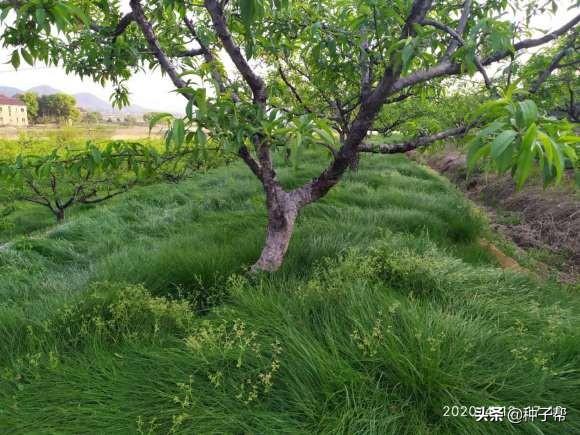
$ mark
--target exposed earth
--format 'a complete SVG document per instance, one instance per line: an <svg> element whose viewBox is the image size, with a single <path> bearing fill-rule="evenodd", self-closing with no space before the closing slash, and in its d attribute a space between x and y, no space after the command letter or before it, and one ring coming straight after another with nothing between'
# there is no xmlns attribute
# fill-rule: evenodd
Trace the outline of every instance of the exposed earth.
<svg viewBox="0 0 580 435"><path fill-rule="evenodd" d="M479 171L468 175L465 156L459 152L448 150L444 152L413 158L422 160L431 167L448 178L462 190L472 200L484 208L490 217L492 228L513 241L516 245L530 253L539 261L556 270L560 282L578 283L580 276L580 196L576 189L572 171L569 172L561 186L545 189L539 184L528 184L520 191L516 191L513 180L507 175L503 176Z"/></svg>

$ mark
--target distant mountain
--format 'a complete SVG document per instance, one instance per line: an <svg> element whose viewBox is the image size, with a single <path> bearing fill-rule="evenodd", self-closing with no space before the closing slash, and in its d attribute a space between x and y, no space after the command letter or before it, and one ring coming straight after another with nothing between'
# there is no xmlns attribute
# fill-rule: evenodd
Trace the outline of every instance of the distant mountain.
<svg viewBox="0 0 580 435"><path fill-rule="evenodd" d="M92 94L88 93L79 93L74 95L78 107L82 108L85 110L89 111L108 112L112 112L113 110L112 106L107 102L99 98Z"/></svg>
<svg viewBox="0 0 580 435"><path fill-rule="evenodd" d="M78 93L73 95L77 102L77 106L88 111L95 111L103 113L119 112L119 109L114 109L110 103L101 99L90 93ZM152 111L137 105L131 105L120 110L121 113L130 114L142 114Z"/></svg>
<svg viewBox="0 0 580 435"><path fill-rule="evenodd" d="M0 86L0 94L7 96L12 97L17 94L22 93L22 91L21 90L17 88L4 86Z"/></svg>
<svg viewBox="0 0 580 435"><path fill-rule="evenodd" d="M102 113L144 114L153 111L137 105L131 105L120 110L113 108L110 103L90 93L78 93L73 95L75 97L78 107L86 111L94 111ZM40 85L29 89L28 91L37 93L39 95L48 95L62 92L61 91L48 85ZM17 88L4 86L0 86L0 94L12 97L17 94L21 94L25 92Z"/></svg>
<svg viewBox="0 0 580 435"><path fill-rule="evenodd" d="M37 93L39 96L48 95L59 93L62 91L47 85L40 85L29 89L28 91Z"/></svg>

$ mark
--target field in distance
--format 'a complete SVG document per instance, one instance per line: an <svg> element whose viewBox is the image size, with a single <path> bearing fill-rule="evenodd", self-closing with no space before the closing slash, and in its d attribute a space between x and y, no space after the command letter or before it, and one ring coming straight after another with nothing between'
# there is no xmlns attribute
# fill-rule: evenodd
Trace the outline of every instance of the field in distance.
<svg viewBox="0 0 580 435"><path fill-rule="evenodd" d="M88 139L109 139L118 140L139 139L146 138L150 136L159 137L164 133L164 130L157 127L153 129L150 134L149 127L145 124L136 125L106 124L76 125L72 126L58 126L54 124L39 124L23 128L22 127L4 126L0 127L0 139L18 139L24 136L31 136L37 138L48 138L59 135L59 133L73 133L84 136Z"/></svg>

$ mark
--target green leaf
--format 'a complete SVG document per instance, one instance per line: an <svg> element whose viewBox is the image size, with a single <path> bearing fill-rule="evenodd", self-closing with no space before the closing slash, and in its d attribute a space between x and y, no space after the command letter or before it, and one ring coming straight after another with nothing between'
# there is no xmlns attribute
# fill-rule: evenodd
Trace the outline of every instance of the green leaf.
<svg viewBox="0 0 580 435"><path fill-rule="evenodd" d="M479 137L483 138L495 133L506 126L506 123L500 120L496 120L484 128L480 130L477 134L477 137Z"/></svg>
<svg viewBox="0 0 580 435"><path fill-rule="evenodd" d="M102 159L101 154L97 148L92 148L90 151L92 159L97 165L101 163Z"/></svg>
<svg viewBox="0 0 580 435"><path fill-rule="evenodd" d="M575 144L580 143L580 136L577 136L567 135L559 138L560 141L566 143Z"/></svg>
<svg viewBox="0 0 580 435"><path fill-rule="evenodd" d="M35 14L35 18L38 25L38 26L42 28L44 26L46 18L46 10L42 7L40 7L36 9Z"/></svg>
<svg viewBox="0 0 580 435"><path fill-rule="evenodd" d="M530 173L533 161L534 156L533 147L523 149L518 158L517 167L515 175L516 187L519 191L522 187L528 177Z"/></svg>
<svg viewBox="0 0 580 435"><path fill-rule="evenodd" d="M20 50L21 55L24 59L29 65L33 65L34 61L33 57L31 55L26 49L22 48Z"/></svg>
<svg viewBox="0 0 580 435"><path fill-rule="evenodd" d="M415 44L412 42L407 43L401 52L402 70L404 72L406 71L413 57L415 50Z"/></svg>
<svg viewBox="0 0 580 435"><path fill-rule="evenodd" d="M575 149L570 146L566 144L563 144L562 149L564 153L573 164L577 161L577 155Z"/></svg>
<svg viewBox="0 0 580 435"><path fill-rule="evenodd" d="M513 162L514 148L511 142L504 150L496 159L495 161L499 172L502 173L513 167Z"/></svg>
<svg viewBox="0 0 580 435"><path fill-rule="evenodd" d="M299 149L302 143L302 136L300 133L296 133L295 137L290 141L291 153L291 161L294 169L296 170L298 167Z"/></svg>
<svg viewBox="0 0 580 435"><path fill-rule="evenodd" d="M65 5L71 15L75 16L82 21L83 24L87 26L90 25L90 20L89 18L82 9L76 6L69 3L65 4L62 5Z"/></svg>
<svg viewBox="0 0 580 435"><path fill-rule="evenodd" d="M532 123L528 128L526 131L522 140L522 150L527 150L532 148L532 146L536 140L537 136L538 129L536 124Z"/></svg>
<svg viewBox="0 0 580 435"><path fill-rule="evenodd" d="M172 118L173 120L173 115L170 113L163 112L165 113L158 113L152 116L149 123L149 133L150 133L153 127L163 120L167 121L168 123Z"/></svg>
<svg viewBox="0 0 580 435"><path fill-rule="evenodd" d="M497 159L501 156L508 147L514 140L517 135L516 131L510 130L505 130L499 134L491 144L491 154L492 158Z"/></svg>
<svg viewBox="0 0 580 435"><path fill-rule="evenodd" d="M206 115L207 111L207 105L206 90L204 89L197 89L194 95L195 104L198 108L199 114L203 117Z"/></svg>
<svg viewBox="0 0 580 435"><path fill-rule="evenodd" d="M474 168L477 161L482 158L490 154L491 147L489 143L484 143L482 139L476 138L469 146L467 161L468 170L470 171Z"/></svg>
<svg viewBox="0 0 580 435"><path fill-rule="evenodd" d="M56 3L53 5L52 12L56 25L58 29L64 31L68 25L70 21L69 20L70 15L71 17L70 11L65 7L63 3Z"/></svg>
<svg viewBox="0 0 580 435"><path fill-rule="evenodd" d="M20 65L20 57L17 50L14 50L12 53L10 62L14 68L14 69L18 69L18 68Z"/></svg>
<svg viewBox="0 0 580 435"><path fill-rule="evenodd" d="M501 98L503 99L489 101L482 104L473 114L470 119L473 121L477 119L481 116L485 114L492 114L500 110L504 110L507 103L506 98Z"/></svg>
<svg viewBox="0 0 580 435"><path fill-rule="evenodd" d="M561 180L564 170L564 163L565 161L563 151L560 147L560 145L553 141L551 137L542 132L538 132L538 138L543 146L544 153L546 164L552 168L549 172L545 168L545 176L548 172L549 177L543 179L548 183L554 179L558 182Z"/></svg>
<svg viewBox="0 0 580 435"><path fill-rule="evenodd" d="M555 170L553 166L544 160L542 165L543 181L544 187L545 187L551 183L555 178Z"/></svg>
<svg viewBox="0 0 580 435"><path fill-rule="evenodd" d="M179 88L174 91L176 92L186 96L191 97L195 95L196 91L196 90L189 87L182 87L184 88Z"/></svg>
<svg viewBox="0 0 580 435"><path fill-rule="evenodd" d="M200 148L205 148L205 147L207 143L207 139L206 135L202 129L203 128L198 128L196 132L196 137L197 143Z"/></svg>
<svg viewBox="0 0 580 435"><path fill-rule="evenodd" d="M536 121L538 116L538 110L536 104L531 100L525 100L517 104L516 115L516 122L519 128L527 128L531 123Z"/></svg>
<svg viewBox="0 0 580 435"><path fill-rule="evenodd" d="M331 145L335 145L336 141L335 137L329 132L323 129L319 128L320 129L315 129L315 131L326 144Z"/></svg>
<svg viewBox="0 0 580 435"><path fill-rule="evenodd" d="M191 120L192 118L193 120L193 101L194 100L190 99L187 104L185 109L187 118Z"/></svg>
<svg viewBox="0 0 580 435"><path fill-rule="evenodd" d="M538 132L537 137L543 146L542 148L543 148L545 160L550 164L552 164L554 159L554 150L552 142L550 138L543 132Z"/></svg>
<svg viewBox="0 0 580 435"><path fill-rule="evenodd" d="M239 4L240 10L240 14L243 24L248 27L255 21L258 15L258 0L240 0Z"/></svg>
<svg viewBox="0 0 580 435"><path fill-rule="evenodd" d="M172 133L172 140L175 145L178 148L182 146L184 142L185 136L185 127L183 119L175 119L173 124Z"/></svg>

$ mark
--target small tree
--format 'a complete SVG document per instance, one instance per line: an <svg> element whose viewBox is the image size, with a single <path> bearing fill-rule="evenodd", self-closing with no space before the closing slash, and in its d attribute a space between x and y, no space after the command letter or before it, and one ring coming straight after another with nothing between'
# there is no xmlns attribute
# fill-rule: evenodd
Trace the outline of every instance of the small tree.
<svg viewBox="0 0 580 435"><path fill-rule="evenodd" d="M126 115L123 120L124 125L133 126L137 124L137 119L135 116L131 115Z"/></svg>
<svg viewBox="0 0 580 435"><path fill-rule="evenodd" d="M360 151L395 153L411 150L480 127L490 115L437 132L379 148L365 145L367 135L393 104L446 87L445 79L479 74L493 99L499 94L485 67L510 58L527 49L549 43L574 30L580 19L577 15L561 27L538 38L519 38L528 32L530 17L544 12L544 2L515 0L475 2L417 0L397 2L356 1L258 0L221 1L203 0L203 4L172 0L149 2L130 0L130 12L123 15L117 6L106 2L57 2L58 6L14 0L3 3L3 9L18 9L17 20L3 32L7 45L21 45L41 59L50 62L62 61L70 71L102 81L112 80L118 100L127 103L124 79L144 66L160 67L187 101L186 118L174 120L170 134L177 143L184 142L203 147L209 139L239 156L262 184L266 198L268 221L264 248L253 269L273 271L281 266L300 210L325 196L356 163ZM316 177L301 186L289 190L279 182L271 154L282 147L292 151L309 144L321 144L331 151L329 164ZM505 129L494 132L491 158L517 171L527 152L516 137L498 139ZM550 144L536 135L531 146L544 154L554 145L560 155L571 147L552 138ZM230 75L215 54L223 49L238 73ZM511 8L527 13L522 23L500 18ZM51 31L50 23L62 32L57 36ZM510 147L509 159L502 153ZM205 92L210 85L216 92ZM554 162L545 161L558 171Z"/></svg>
<svg viewBox="0 0 580 435"><path fill-rule="evenodd" d="M25 201L43 206L49 209L59 223L64 220L66 211L75 204L97 204L121 194L136 186L147 184L164 179L179 180L195 171L217 164L218 160L206 158L190 149L182 149L160 154L155 147L133 142L114 141L101 148L89 142L83 150L72 150L65 148L55 149L51 154L43 156L21 155L10 161L0 162L0 180L7 186L8 196L13 200Z"/></svg>
<svg viewBox="0 0 580 435"><path fill-rule="evenodd" d="M26 104L27 110L28 119L30 123L35 123L38 116L39 111L39 107L38 96L35 92L27 92L17 96L20 100Z"/></svg>
<svg viewBox="0 0 580 435"><path fill-rule="evenodd" d="M94 111L89 111L91 112L87 112L83 113L82 117L82 121L88 124L97 124L103 121L103 116L100 112Z"/></svg>
<svg viewBox="0 0 580 435"><path fill-rule="evenodd" d="M44 120L51 120L60 123L70 123L80 118L80 112L76 105L76 101L73 96L62 93L56 93L58 94L44 95L38 98L39 108L39 116Z"/></svg>

